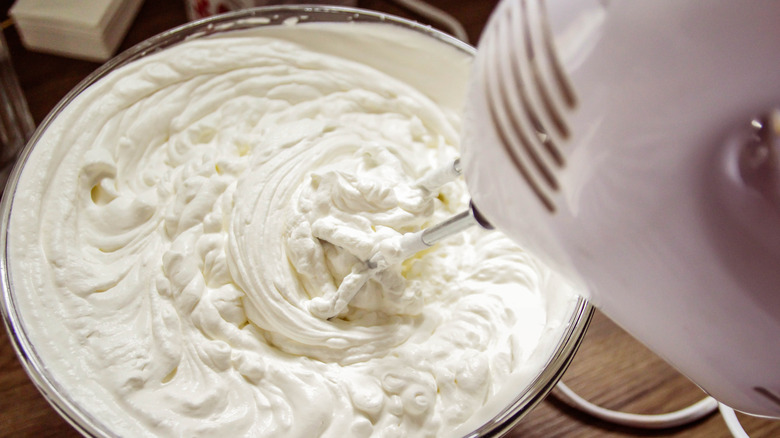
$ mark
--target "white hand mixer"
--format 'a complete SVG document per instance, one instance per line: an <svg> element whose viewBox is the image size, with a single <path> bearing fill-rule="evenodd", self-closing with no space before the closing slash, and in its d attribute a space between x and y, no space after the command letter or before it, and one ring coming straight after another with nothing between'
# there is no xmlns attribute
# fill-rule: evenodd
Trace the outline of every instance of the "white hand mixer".
<svg viewBox="0 0 780 438"><path fill-rule="evenodd" d="M395 254L402 258L476 222L489 223L529 249L582 288L596 306L719 401L735 409L756 415L780 418L780 100L780 3L775 1L611 0L505 0L497 7L480 42L467 108L462 160L467 185L480 214L466 212L438 226L406 237ZM378 267L372 258L366 270Z"/></svg>
<svg viewBox="0 0 780 438"><path fill-rule="evenodd" d="M510 0L502 2L494 13L479 46L467 113L462 160L467 185L475 205L491 224L538 255L590 293L593 304L723 404L750 414L780 418L780 111L780 3L773 1L717 1L673 0L621 1Z"/></svg>

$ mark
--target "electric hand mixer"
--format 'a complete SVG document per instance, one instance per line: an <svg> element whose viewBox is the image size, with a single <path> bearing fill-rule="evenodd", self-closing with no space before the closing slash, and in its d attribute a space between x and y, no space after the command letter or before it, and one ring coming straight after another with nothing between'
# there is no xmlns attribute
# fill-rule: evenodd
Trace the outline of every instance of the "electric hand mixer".
<svg viewBox="0 0 780 438"><path fill-rule="evenodd" d="M754 415L780 418L780 57L780 3L772 1L715 1L505 0L497 7L480 42L466 114L462 161L467 185L480 214L466 212L436 227L407 237L395 255L403 258L473 223L492 224L589 292L592 303L723 404ZM381 258L367 262L367 272L387 261Z"/></svg>

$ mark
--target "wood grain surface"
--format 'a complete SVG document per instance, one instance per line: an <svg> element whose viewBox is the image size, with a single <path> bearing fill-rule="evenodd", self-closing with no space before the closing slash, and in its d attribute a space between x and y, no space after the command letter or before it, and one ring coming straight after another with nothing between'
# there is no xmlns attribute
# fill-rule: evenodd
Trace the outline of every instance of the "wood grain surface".
<svg viewBox="0 0 780 438"><path fill-rule="evenodd" d="M609 408L638 413L659 413L682 408L704 397L702 392L597 311L581 348L563 379L571 388L592 401ZM23 370L4 331L0 331L0 437L75 437L80 435L54 411L36 389ZM510 433L509 437L726 437L730 436L721 417L716 413L688 427L657 431L646 431L611 426L574 411L552 397L548 397ZM99 65L94 63L31 52L23 49L14 28L10 27L4 30L15 66L35 121L39 123L67 92ZM185 22L183 2L179 0L147 0L122 45L122 50L153 35ZM496 1L467 0L459 1L431 0L430 3L448 11L464 24L473 43L477 40ZM747 432L754 438L780 437L780 422L739 415ZM425 22L422 18L383 0L358 1L358 7L380 10ZM0 0L0 9L4 16L11 4L11 0Z"/></svg>

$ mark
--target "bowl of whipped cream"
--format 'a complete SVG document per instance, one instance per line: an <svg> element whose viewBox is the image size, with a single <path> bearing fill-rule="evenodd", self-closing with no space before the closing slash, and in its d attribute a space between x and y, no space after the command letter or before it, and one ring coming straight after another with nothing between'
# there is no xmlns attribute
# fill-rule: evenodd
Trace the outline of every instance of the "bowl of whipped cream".
<svg viewBox="0 0 780 438"><path fill-rule="evenodd" d="M565 370L584 335L592 307L559 276L498 232L470 229L377 274L364 285L346 309L334 318L321 319L308 310L311 300L333 292L381 241L430 226L466 208L470 197L461 178L430 191L415 183L429 172L457 158L473 48L436 30L393 16L352 8L287 6L246 10L195 22L152 38L109 61L68 94L38 128L11 175L2 204L2 313L22 365L50 404L81 433L88 436L208 436L317 437L496 436L506 432L547 395Z"/></svg>

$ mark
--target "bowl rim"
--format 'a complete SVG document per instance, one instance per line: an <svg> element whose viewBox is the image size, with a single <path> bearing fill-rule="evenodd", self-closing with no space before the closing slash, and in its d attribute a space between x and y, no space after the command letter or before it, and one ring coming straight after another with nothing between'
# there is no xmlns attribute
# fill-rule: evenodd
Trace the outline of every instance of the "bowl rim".
<svg viewBox="0 0 780 438"><path fill-rule="evenodd" d="M38 390L55 411L82 435L98 437L113 437L118 436L70 397L65 389L50 375L25 330L25 326L16 304L8 267L8 228L13 201L21 173L36 143L61 111L84 90L116 69L148 55L190 40L215 34L264 26L284 25L286 19L307 17L300 22L369 23L386 23L424 34L470 55L477 54L474 47L433 27L387 13L353 7L313 5L280 5L244 9L189 22L158 34L136 44L107 61L83 79L60 100L38 126L20 154L9 176L0 201L0 287L2 294L0 301L0 313L10 342L24 370ZM566 329L540 373L524 388L515 399L495 416L464 437L495 437L504 435L548 395L566 371L581 343L594 312L593 306L584 297L578 297ZM312 15L335 18L327 21L312 19Z"/></svg>

